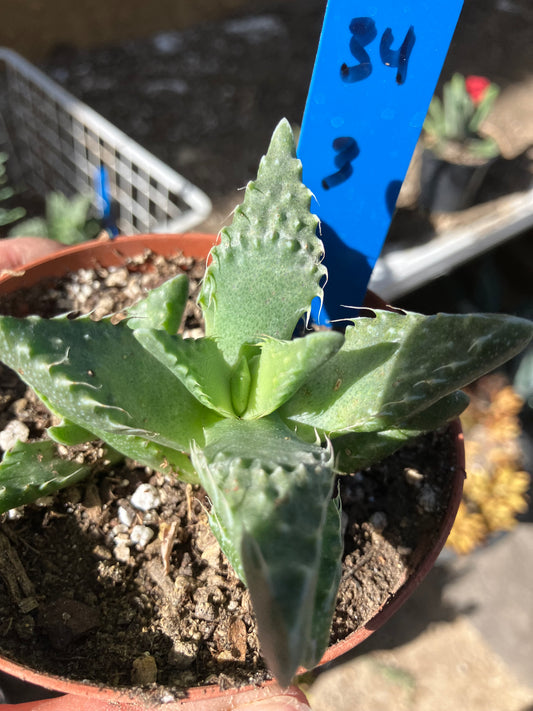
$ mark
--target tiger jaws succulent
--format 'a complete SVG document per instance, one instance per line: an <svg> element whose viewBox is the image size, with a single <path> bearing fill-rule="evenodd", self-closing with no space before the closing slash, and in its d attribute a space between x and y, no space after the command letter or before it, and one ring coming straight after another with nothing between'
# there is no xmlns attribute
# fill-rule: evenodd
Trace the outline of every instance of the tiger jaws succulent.
<svg viewBox="0 0 533 711"><path fill-rule="evenodd" d="M279 123L255 181L249 183L244 200L212 251L199 300L205 320L205 337L194 341L177 335L187 295L186 277L172 278L130 309L125 320L56 317L0 318L0 357L19 373L57 417L59 423L48 430L52 441L69 445L100 438L120 453L184 480L201 484L211 501L210 524L229 561L251 592L263 653L279 683L287 685L300 665L309 667L318 662L327 645L340 574L342 548L340 503L334 492L334 477L368 465L395 450L408 440L457 416L469 401L459 388L500 364L525 347L533 335L531 322L502 315L424 315L377 310L348 322L345 332L319 331L292 339L299 320L308 318L313 297L321 297L326 270L322 264L323 245L316 235L318 219L309 212L311 193L301 182L301 168L288 122ZM18 444L0 467L0 504L4 511L87 475L71 462L59 468L53 458L53 442Z"/></svg>

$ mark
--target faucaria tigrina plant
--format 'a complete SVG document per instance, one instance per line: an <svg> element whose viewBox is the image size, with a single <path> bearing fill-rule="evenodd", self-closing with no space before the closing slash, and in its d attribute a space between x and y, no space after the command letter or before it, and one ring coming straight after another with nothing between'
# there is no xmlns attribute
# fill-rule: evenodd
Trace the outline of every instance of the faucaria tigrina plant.
<svg viewBox="0 0 533 711"><path fill-rule="evenodd" d="M88 318L0 318L0 352L2 359L27 381L61 422L49 429L51 439L68 445L99 437L120 452L150 466L203 486L211 503L210 524L229 561L250 590L263 652L272 671L282 684L288 683L299 666L317 663L327 644L340 574L342 548L340 504L334 493L334 477L367 465L387 455L420 432L434 429L460 413L468 399L458 388L512 356L526 345L533 333L531 322L501 315L431 316L383 311L350 320L344 333L327 330L292 339L297 323L308 316L312 299L321 295L325 273L322 242L316 237L317 219L309 211L311 194L301 182L301 164L295 157L294 140L288 123L282 120L230 226L223 230L212 252L199 300L205 320L205 337L194 341L176 335L187 295L186 277L179 276L165 283L128 311L127 318L114 325L109 318L96 322ZM0 497L4 511L85 474L74 469L53 476L43 463L43 442L19 445L5 457L0 476Z"/></svg>

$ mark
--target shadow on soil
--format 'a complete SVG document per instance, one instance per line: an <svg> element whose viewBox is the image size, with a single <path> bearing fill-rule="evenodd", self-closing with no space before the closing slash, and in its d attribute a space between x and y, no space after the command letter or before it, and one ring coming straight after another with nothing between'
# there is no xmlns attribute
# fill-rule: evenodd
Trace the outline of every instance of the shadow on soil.
<svg viewBox="0 0 533 711"><path fill-rule="evenodd" d="M411 642L428 628L431 624L439 622L451 622L460 616L470 614L473 610L473 606L466 606L459 608L450 605L442 599L445 586L457 580L458 574L444 562L439 562L430 572L412 596L398 612L381 628L374 633L360 645L337 661L332 662L321 669L320 673L333 668L340 664L373 651L393 649Z"/></svg>

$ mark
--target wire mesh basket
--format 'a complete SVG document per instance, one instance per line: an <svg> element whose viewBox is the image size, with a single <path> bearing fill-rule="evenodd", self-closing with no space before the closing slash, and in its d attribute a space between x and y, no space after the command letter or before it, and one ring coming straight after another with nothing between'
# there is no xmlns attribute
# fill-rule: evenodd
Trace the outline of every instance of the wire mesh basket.
<svg viewBox="0 0 533 711"><path fill-rule="evenodd" d="M102 200L111 202L114 210L114 223L121 234L188 231L205 219L211 211L211 201L202 191L139 145L85 104L70 94L27 61L11 50L0 47L0 64L5 66L5 77L0 76L3 86L0 95L0 148L10 154L9 166L17 182L43 197L55 190L70 196L76 193L93 195L95 208L102 212ZM103 181L106 189L102 195Z"/></svg>

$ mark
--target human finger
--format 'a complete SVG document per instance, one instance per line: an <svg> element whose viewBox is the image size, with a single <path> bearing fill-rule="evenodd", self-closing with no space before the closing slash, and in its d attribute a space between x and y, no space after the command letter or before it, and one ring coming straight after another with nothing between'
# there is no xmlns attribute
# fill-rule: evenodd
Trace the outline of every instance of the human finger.
<svg viewBox="0 0 533 711"><path fill-rule="evenodd" d="M65 247L61 244L48 238L40 237L14 237L10 238L0 239L0 271L17 269L30 262L58 251Z"/></svg>

